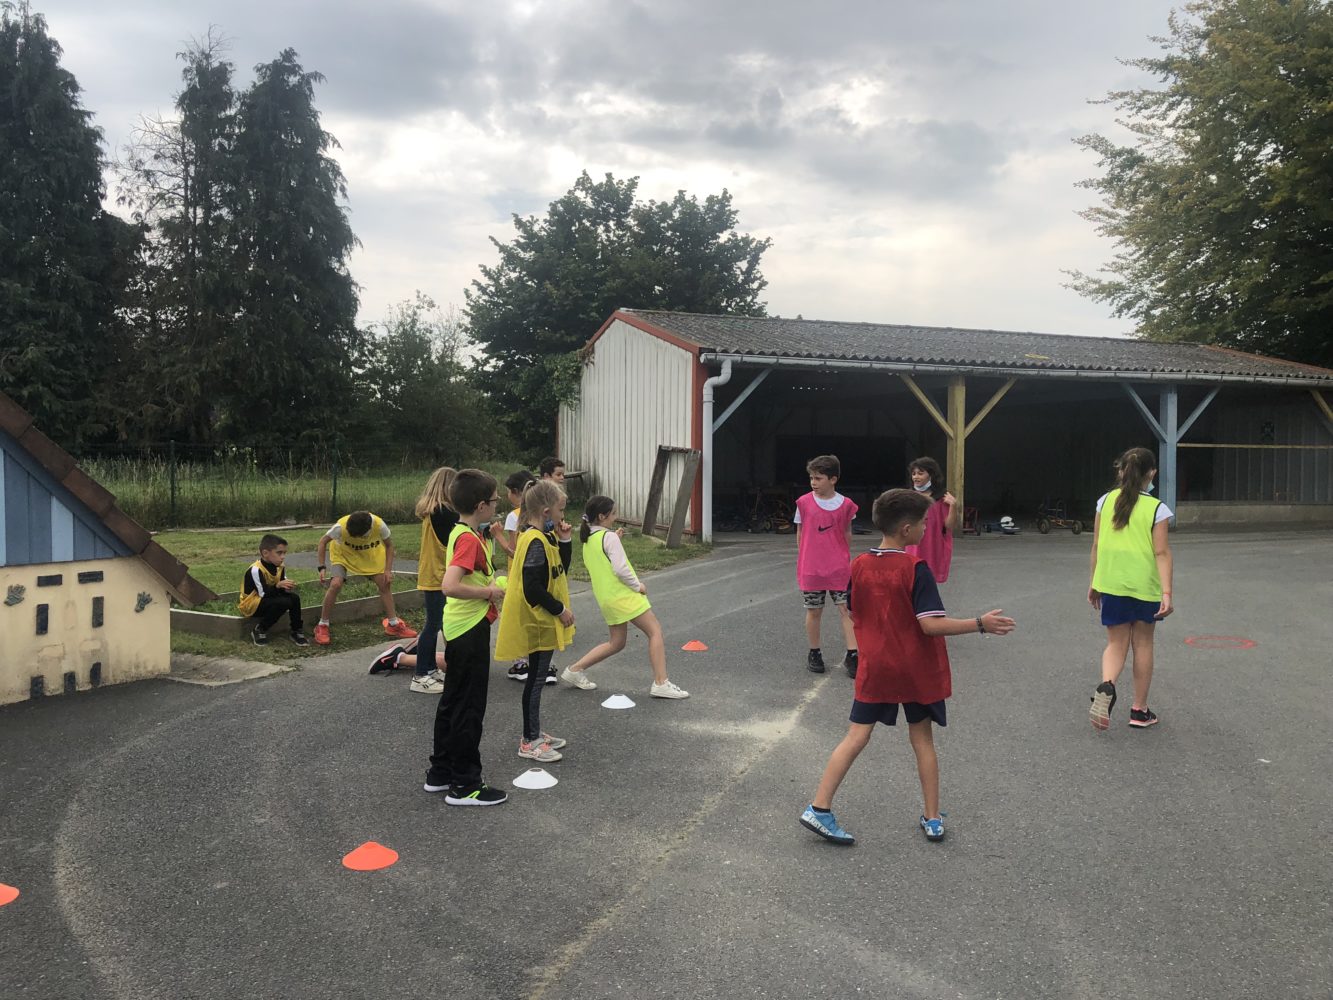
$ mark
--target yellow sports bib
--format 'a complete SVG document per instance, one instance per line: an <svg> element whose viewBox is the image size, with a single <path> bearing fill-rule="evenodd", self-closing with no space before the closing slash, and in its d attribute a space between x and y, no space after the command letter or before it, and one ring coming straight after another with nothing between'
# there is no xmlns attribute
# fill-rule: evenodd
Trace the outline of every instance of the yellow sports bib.
<svg viewBox="0 0 1333 1000"><path fill-rule="evenodd" d="M522 595L521 575L529 547L535 544L544 546L547 563L547 590L567 608L569 604L568 580L560 559L559 551L539 529L529 527L518 537L511 573L518 583L507 591L500 617L495 652L496 659L501 661L521 658L538 651L561 650L569 645L575 633L575 626L566 626L540 606L529 605Z"/></svg>
<svg viewBox="0 0 1333 1000"><path fill-rule="evenodd" d="M349 533L347 523L351 515L344 516L337 522L343 536L331 540L330 551L330 562L346 567L349 576L371 576L384 573L386 565L386 555L382 533L384 523L379 516L371 514L371 528L365 536L354 536Z"/></svg>

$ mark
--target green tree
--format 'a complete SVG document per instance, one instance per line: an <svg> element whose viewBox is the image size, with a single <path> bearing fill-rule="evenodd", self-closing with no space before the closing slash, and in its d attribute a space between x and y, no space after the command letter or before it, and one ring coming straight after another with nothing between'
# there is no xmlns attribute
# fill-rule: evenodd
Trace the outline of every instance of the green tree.
<svg viewBox="0 0 1333 1000"><path fill-rule="evenodd" d="M516 237L508 244L492 238L500 257L465 294L471 336L484 350L493 395L508 418L515 440L533 451L551 447L558 402L571 399L578 386L577 351L617 307L764 315L759 296L766 284L758 266L771 241L735 232L738 217L727 190L700 201L682 191L669 202L637 201L638 178L618 182L610 173L597 183L585 172L564 196L550 205L545 218L513 216Z"/></svg>
<svg viewBox="0 0 1333 1000"><path fill-rule="evenodd" d="M1159 79L1163 85L1109 93L1104 103L1115 105L1134 141L1122 146L1099 134L1081 137L1077 144L1097 154L1103 175L1082 184L1100 193L1104 202L1083 215L1120 247L1098 276L1072 271L1072 287L1087 297L1110 304L1114 315L1133 319L1142 338L1212 343L1333 367L1333 123L1333 7L1323 0L1209 0L1186 4L1185 15L1172 13L1160 56L1127 61Z"/></svg>
<svg viewBox="0 0 1333 1000"><path fill-rule="evenodd" d="M48 434L70 447L100 438L109 427L107 380L124 350L126 337L117 315L131 272L138 234L135 228L103 211L101 134L80 104L80 89L74 76L61 66L61 47L49 36L44 19L24 5L0 4L0 388L29 410Z"/></svg>
<svg viewBox="0 0 1333 1000"><path fill-rule="evenodd" d="M503 434L496 434L491 403L472 376L467 363L468 344L461 316L453 308L442 312L431 298L418 291L413 299L394 306L385 322L372 327L358 376L358 396L362 410L355 421L356 435L350 442L359 454L397 452L437 464L469 462L506 453L507 442Z"/></svg>
<svg viewBox="0 0 1333 1000"><path fill-rule="evenodd" d="M144 118L126 152L119 203L130 207L136 220L152 227L143 258L144 277L132 319L136 335L134 352L123 379L135 404L127 410L125 431L153 441L171 438L203 444L213 440L214 391L227 383L235 302L240 284L231 247L228 206L234 201L230 154L235 135L235 95L232 85L233 65L220 57L226 42L211 28L206 38L180 53L183 86L175 99L177 118Z"/></svg>
<svg viewBox="0 0 1333 1000"><path fill-rule="evenodd" d="M347 424L351 408L353 358L359 356L363 335L356 326L357 292L346 261L357 242L346 216L346 180L330 152L338 142L322 128L314 100L314 86L324 77L302 69L293 50L287 48L274 61L256 67L256 80L239 101L229 166L231 268L239 280L219 424L218 433L249 444L281 444L300 438L316 440L337 436Z"/></svg>

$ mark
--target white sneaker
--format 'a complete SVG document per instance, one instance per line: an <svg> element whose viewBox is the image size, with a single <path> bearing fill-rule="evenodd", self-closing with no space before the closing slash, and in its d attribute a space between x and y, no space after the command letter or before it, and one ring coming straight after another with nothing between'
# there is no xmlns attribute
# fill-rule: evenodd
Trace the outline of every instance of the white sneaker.
<svg viewBox="0 0 1333 1000"><path fill-rule="evenodd" d="M442 670L437 668L431 672L429 676L443 684L445 680L445 672Z"/></svg>
<svg viewBox="0 0 1333 1000"><path fill-rule="evenodd" d="M684 699L689 697L689 693L669 680L661 684L653 683L650 688L650 696L655 698L672 699Z"/></svg>
<svg viewBox="0 0 1333 1000"><path fill-rule="evenodd" d="M414 677L410 685L410 690L413 692L431 694L439 694L443 691L444 687L443 683L432 675L428 674L426 675Z"/></svg>
<svg viewBox="0 0 1333 1000"><path fill-rule="evenodd" d="M520 742L518 756L542 762L553 762L562 759L563 755L548 743L538 739L530 743Z"/></svg>
<svg viewBox="0 0 1333 1000"><path fill-rule="evenodd" d="M565 668L561 674L560 679L582 690L593 690L598 686L588 678L585 671L574 672L569 668Z"/></svg>

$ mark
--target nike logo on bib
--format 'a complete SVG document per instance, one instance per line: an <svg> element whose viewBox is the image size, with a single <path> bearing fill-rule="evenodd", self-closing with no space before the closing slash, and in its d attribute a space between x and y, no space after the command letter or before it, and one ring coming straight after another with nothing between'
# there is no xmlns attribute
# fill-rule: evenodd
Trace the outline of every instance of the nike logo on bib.
<svg viewBox="0 0 1333 1000"><path fill-rule="evenodd" d="M821 532L825 531L834 526L831 525L825 525L823 526L818 526L817 531Z"/></svg>

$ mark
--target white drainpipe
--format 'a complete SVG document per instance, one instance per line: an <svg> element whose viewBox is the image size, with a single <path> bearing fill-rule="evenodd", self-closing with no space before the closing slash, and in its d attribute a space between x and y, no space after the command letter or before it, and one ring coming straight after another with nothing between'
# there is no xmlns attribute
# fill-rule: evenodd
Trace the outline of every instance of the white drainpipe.
<svg viewBox="0 0 1333 1000"><path fill-rule="evenodd" d="M714 387L726 384L730 380L732 372L732 361L727 359L722 362L722 370L719 375L710 377L703 383L702 415L703 431L702 463L703 469L702 504L702 540L711 543L713 536L713 464Z"/></svg>

